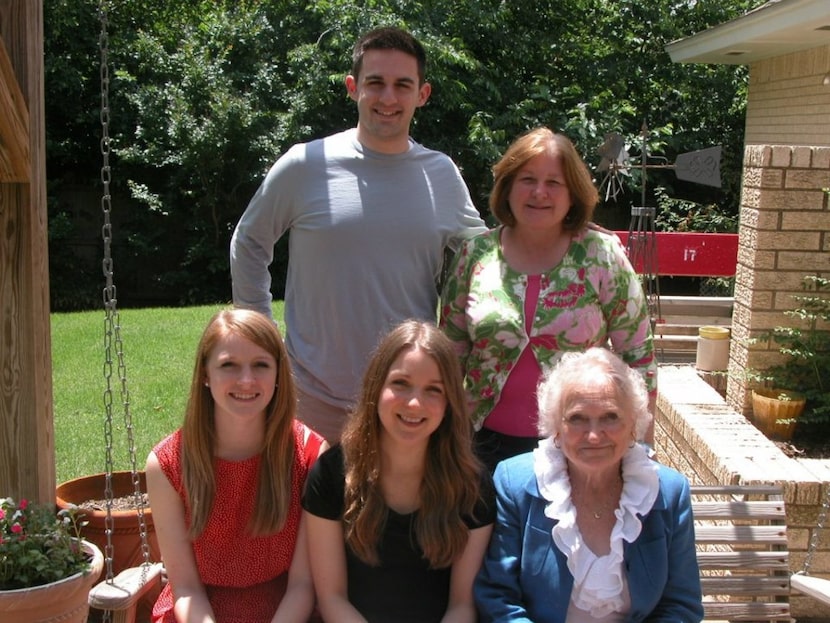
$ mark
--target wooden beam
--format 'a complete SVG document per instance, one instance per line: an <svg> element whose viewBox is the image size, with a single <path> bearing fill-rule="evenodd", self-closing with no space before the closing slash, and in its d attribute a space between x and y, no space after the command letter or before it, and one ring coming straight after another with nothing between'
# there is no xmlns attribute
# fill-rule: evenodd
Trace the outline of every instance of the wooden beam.
<svg viewBox="0 0 830 623"><path fill-rule="evenodd" d="M53 420L49 299L43 69L43 0L0 0L0 33L27 113L29 174L25 183L0 182L0 494L46 502L55 501L55 453Z"/></svg>
<svg viewBox="0 0 830 623"><path fill-rule="evenodd" d="M0 39L0 109L3 113L0 117L0 182L28 182L30 173L29 152L29 123L27 107L1 36Z"/></svg>

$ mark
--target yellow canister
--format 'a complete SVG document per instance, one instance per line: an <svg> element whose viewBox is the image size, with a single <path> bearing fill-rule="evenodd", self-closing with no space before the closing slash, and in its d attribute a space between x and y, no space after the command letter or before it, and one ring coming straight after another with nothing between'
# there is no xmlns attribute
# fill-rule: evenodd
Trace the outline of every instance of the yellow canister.
<svg viewBox="0 0 830 623"><path fill-rule="evenodd" d="M718 326L699 326L696 356L696 368L703 371L722 371L728 368L730 341L730 332L729 328Z"/></svg>

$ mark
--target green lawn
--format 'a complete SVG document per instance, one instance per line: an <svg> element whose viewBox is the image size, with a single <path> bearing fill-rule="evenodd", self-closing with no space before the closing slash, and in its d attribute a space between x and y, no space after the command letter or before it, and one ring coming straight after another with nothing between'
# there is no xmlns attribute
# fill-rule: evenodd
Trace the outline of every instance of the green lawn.
<svg viewBox="0 0 830 623"><path fill-rule="evenodd" d="M198 307L131 309L119 311L124 357L137 464L142 469L147 455L155 443L180 425L187 397L197 342L207 322L215 312L228 306L218 304ZM51 314L53 387L57 483L105 470L106 460L104 348L104 311ZM112 428L114 469L130 469L128 436L118 374L117 353L113 352L113 413ZM282 301L274 303L274 314L282 326Z"/></svg>

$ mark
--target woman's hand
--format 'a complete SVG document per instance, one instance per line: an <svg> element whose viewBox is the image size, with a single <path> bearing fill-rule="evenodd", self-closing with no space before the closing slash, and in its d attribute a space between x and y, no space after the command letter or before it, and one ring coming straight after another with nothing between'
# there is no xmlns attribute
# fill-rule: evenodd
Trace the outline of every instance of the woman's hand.
<svg viewBox="0 0 830 623"><path fill-rule="evenodd" d="M314 607L315 596L309 561L308 540L305 518L301 516L293 558L289 569L286 591L273 618L271 623L307 623Z"/></svg>
<svg viewBox="0 0 830 623"><path fill-rule="evenodd" d="M152 451L148 457L145 469L149 501L153 511L156 532L166 573L172 590L176 620L180 623L215 623L215 618L199 574L185 520L185 512L182 500L166 477L155 455Z"/></svg>
<svg viewBox="0 0 830 623"><path fill-rule="evenodd" d="M441 623L475 623L477 619L477 612L473 597L473 582L479 570L493 530L493 525L488 525L470 531L466 546L461 556L452 565L448 608Z"/></svg>
<svg viewBox="0 0 830 623"><path fill-rule="evenodd" d="M348 600L348 588L345 542L343 528L340 520L331 520L316 516L304 511L303 518L307 527L307 538L311 570L319 608L324 620L340 623L366 623L366 619L360 614Z"/></svg>

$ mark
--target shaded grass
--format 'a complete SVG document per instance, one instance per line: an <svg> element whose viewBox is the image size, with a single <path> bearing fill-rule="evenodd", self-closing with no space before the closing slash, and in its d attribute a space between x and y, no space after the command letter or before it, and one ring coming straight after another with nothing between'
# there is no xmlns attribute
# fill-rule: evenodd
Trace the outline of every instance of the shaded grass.
<svg viewBox="0 0 830 623"><path fill-rule="evenodd" d="M142 469L148 453L157 442L178 427L182 420L189 390L197 344L205 325L215 312L229 306L219 304L195 307L131 309L119 311L119 319L134 444L137 468ZM59 483L81 476L105 471L107 447L105 424L107 417L104 396L107 385L105 375L104 314L102 311L51 314L54 413L56 458L56 478ZM117 351L113 349L112 400L112 446L113 470L131 469L127 426L121 392L121 381L118 369ZM282 328L282 302L275 302L274 313Z"/></svg>

